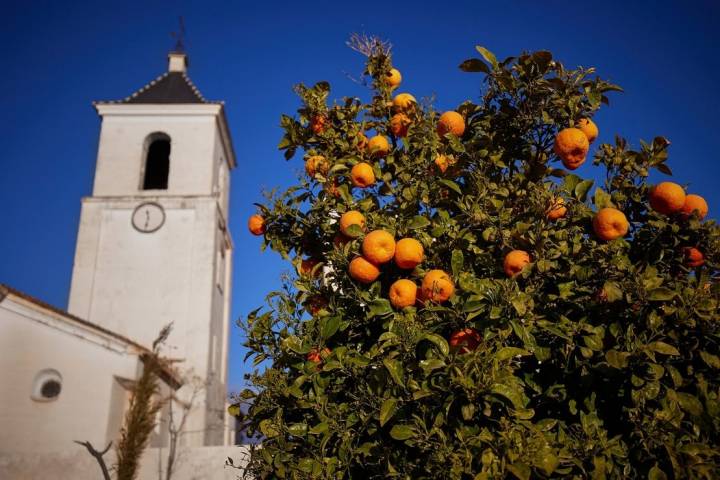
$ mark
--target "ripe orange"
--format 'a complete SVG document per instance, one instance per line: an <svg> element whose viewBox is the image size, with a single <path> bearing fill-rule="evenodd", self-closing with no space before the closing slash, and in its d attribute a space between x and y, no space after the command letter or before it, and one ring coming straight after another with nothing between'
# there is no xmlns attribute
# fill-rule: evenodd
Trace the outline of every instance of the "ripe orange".
<svg viewBox="0 0 720 480"><path fill-rule="evenodd" d="M412 110L417 102L414 96L410 94L406 93L401 93L394 97L393 102L393 108L395 112L406 112Z"/></svg>
<svg viewBox="0 0 720 480"><path fill-rule="evenodd" d="M589 142L587 137L583 131L577 128L565 128L558 133L555 140L554 151L562 161L563 165L570 170L574 170L584 163L589 149Z"/></svg>
<svg viewBox="0 0 720 480"><path fill-rule="evenodd" d="M327 123L327 118L323 115L316 115L311 118L310 124L311 128L314 134L322 133L325 129L326 121Z"/></svg>
<svg viewBox="0 0 720 480"><path fill-rule="evenodd" d="M546 211L546 216L549 220L554 221L564 217L567 213L567 208L564 204L564 197L557 197L553 200L552 200Z"/></svg>
<svg viewBox="0 0 720 480"><path fill-rule="evenodd" d="M465 130L465 121L461 114L455 111L447 111L440 116L437 127L438 134L442 137L447 133L451 133L459 137L462 136Z"/></svg>
<svg viewBox="0 0 720 480"><path fill-rule="evenodd" d="M693 268L701 266L705 263L704 255L701 251L694 247L684 247L682 251L683 251L684 261L685 266Z"/></svg>
<svg viewBox="0 0 720 480"><path fill-rule="evenodd" d="M318 155L313 155L308 158L305 163L305 169L308 176L313 177L319 172L322 175L326 175L329 169L329 165L327 161L324 156Z"/></svg>
<svg viewBox="0 0 720 480"><path fill-rule="evenodd" d="M389 72L386 74L385 81L386 85L392 89L397 88L400 84L402 80L402 76L399 70L395 69L396 68L391 68Z"/></svg>
<svg viewBox="0 0 720 480"><path fill-rule="evenodd" d="M704 219L708 213L709 209L707 203L703 197L695 194L686 195L684 204L681 210L682 215L687 218L696 212L700 220Z"/></svg>
<svg viewBox="0 0 720 480"><path fill-rule="evenodd" d="M434 162L438 169L444 174L448 168L456 163L455 158L451 156L440 154L435 158Z"/></svg>
<svg viewBox="0 0 720 480"><path fill-rule="evenodd" d="M393 235L386 231L382 230L375 230L366 235L362 244L362 252L364 257L369 261L375 264L382 264L391 260L395 253L396 247L396 243Z"/></svg>
<svg viewBox="0 0 720 480"><path fill-rule="evenodd" d="M355 210L351 210L344 213L340 218L339 222L340 226L340 230L344 235L348 235L347 230L352 225L357 225L363 230L365 229L366 221L364 215L360 212Z"/></svg>
<svg viewBox="0 0 720 480"><path fill-rule="evenodd" d="M318 364L322 362L323 358L331 354L331 352L328 348L324 348L321 352L314 348L307 354L306 360Z"/></svg>
<svg viewBox="0 0 720 480"><path fill-rule="evenodd" d="M361 188L365 188L375 183L376 179L373 171L372 166L364 162L360 162L353 166L350 173L352 184L357 187Z"/></svg>
<svg viewBox="0 0 720 480"><path fill-rule="evenodd" d="M456 350L463 354L475 350L480 344L482 340L481 334L476 330L472 328L464 328L466 329L456 331L451 334L449 342L451 349Z"/></svg>
<svg viewBox="0 0 720 480"><path fill-rule="evenodd" d="M349 274L355 280L365 284L371 283L376 280L380 273L380 271L378 267L363 257L356 257L349 263Z"/></svg>
<svg viewBox="0 0 720 480"><path fill-rule="evenodd" d="M597 137L599 133L598 128L595 123L591 120L586 118L582 118L577 123L577 127L585 134L587 138L589 143L593 143Z"/></svg>
<svg viewBox="0 0 720 480"><path fill-rule="evenodd" d="M411 238L404 238L397 241L394 259L399 268L406 269L413 269L423 261L424 255L424 250L422 245L418 240Z"/></svg>
<svg viewBox="0 0 720 480"><path fill-rule="evenodd" d="M679 185L673 182L662 182L650 189L649 198L650 206L656 211L662 214L669 215L679 212L683 207L685 203L686 197L684 189Z"/></svg>
<svg viewBox="0 0 720 480"><path fill-rule="evenodd" d="M453 294L455 289L454 284L450 276L445 272L441 270L430 270L423 279L422 286L422 294L424 299L430 300L441 303L449 299Z"/></svg>
<svg viewBox="0 0 720 480"><path fill-rule="evenodd" d="M530 255L526 251L520 250L513 250L505 256L503 265L504 271L508 277L513 277L523 270L524 266L530 263L531 261Z"/></svg>
<svg viewBox="0 0 720 480"><path fill-rule="evenodd" d="M264 234L266 230L266 226L264 218L257 214L255 214L249 217L248 224L248 228L250 232L254 235L258 236Z"/></svg>
<svg viewBox="0 0 720 480"><path fill-rule="evenodd" d="M622 237L628 232L629 227L629 223L623 212L611 207L607 207L599 210L593 219L592 223L594 231L601 240L607 241Z"/></svg>
<svg viewBox="0 0 720 480"><path fill-rule="evenodd" d="M409 306L414 305L416 301L417 291L417 286L413 281L406 279L400 279L392 284L389 291L389 296L391 304L395 307L400 309Z"/></svg>
<svg viewBox="0 0 720 480"><path fill-rule="evenodd" d="M375 158L380 158L386 156L390 150L390 146L388 140L383 136L379 135L371 138L367 145L367 150L370 155Z"/></svg>
<svg viewBox="0 0 720 480"><path fill-rule="evenodd" d="M390 123L390 129L393 134L394 135L399 138L404 138L407 134L409 125L412 123L410 118L406 114L402 113L397 113L391 118Z"/></svg>

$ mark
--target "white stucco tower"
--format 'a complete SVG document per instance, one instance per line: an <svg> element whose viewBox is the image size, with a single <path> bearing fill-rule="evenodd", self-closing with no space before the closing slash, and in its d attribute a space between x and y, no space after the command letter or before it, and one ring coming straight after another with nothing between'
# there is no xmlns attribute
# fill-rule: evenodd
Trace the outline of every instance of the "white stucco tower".
<svg viewBox="0 0 720 480"><path fill-rule="evenodd" d="M101 128L92 196L83 199L68 309L70 313L149 346L162 327L172 322L173 329L164 353L184 376L195 375L206 383L190 417L181 443L189 446L225 444L229 437L226 425L226 380L231 278L232 243L227 227L230 170L235 166L235 157L222 102L206 101L187 76L188 59L184 53L169 53L168 71L124 100L94 103L101 120ZM190 387L185 385L180 391L186 394Z"/></svg>

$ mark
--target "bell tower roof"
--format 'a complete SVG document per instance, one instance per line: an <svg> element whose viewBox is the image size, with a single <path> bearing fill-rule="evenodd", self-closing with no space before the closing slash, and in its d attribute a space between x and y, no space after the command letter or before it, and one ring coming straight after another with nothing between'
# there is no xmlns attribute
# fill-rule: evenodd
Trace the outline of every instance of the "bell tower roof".
<svg viewBox="0 0 720 480"><path fill-rule="evenodd" d="M94 102L98 104L221 104L224 102L209 101L204 98L187 74L189 63L187 54L182 51L173 51L168 54L168 71L153 80L127 97L121 100Z"/></svg>

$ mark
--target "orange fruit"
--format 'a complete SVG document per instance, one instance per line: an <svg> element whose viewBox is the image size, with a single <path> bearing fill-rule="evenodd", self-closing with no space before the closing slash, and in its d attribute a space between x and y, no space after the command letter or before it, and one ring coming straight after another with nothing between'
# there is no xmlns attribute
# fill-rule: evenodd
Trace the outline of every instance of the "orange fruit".
<svg viewBox="0 0 720 480"><path fill-rule="evenodd" d="M359 282L367 284L375 281L380 274L380 271L378 267L363 257L356 257L349 263L349 273L352 278Z"/></svg>
<svg viewBox="0 0 720 480"><path fill-rule="evenodd" d="M322 351L318 351L318 349L314 348L306 356L307 361L309 361L318 364L322 362L323 358L331 354L331 352L328 348L324 348Z"/></svg>
<svg viewBox="0 0 720 480"><path fill-rule="evenodd" d="M313 177L319 172L322 175L326 175L329 169L329 165L325 157L318 155L313 155L308 158L305 163L305 169L308 176Z"/></svg>
<svg viewBox="0 0 720 480"><path fill-rule="evenodd" d="M394 97L393 102L393 108L395 112L406 112L412 110L417 102L415 97L410 94L406 93L400 93Z"/></svg>
<svg viewBox="0 0 720 480"><path fill-rule="evenodd" d="M424 299L430 300L441 303L447 300L453 295L455 288L454 284L451 278L445 271L435 269L437 270L430 270L423 279L422 286L422 294Z"/></svg>
<svg viewBox="0 0 720 480"><path fill-rule="evenodd" d="M451 133L461 138L465 130L465 121L461 114L455 111L447 111L440 116L437 127L438 134L442 137L447 133Z"/></svg>
<svg viewBox="0 0 720 480"><path fill-rule="evenodd" d="M364 257L369 261L375 264L382 264L391 260L395 253L396 247L396 243L393 235L386 231L382 230L375 230L366 235L362 243L362 252Z"/></svg>
<svg viewBox="0 0 720 480"><path fill-rule="evenodd" d="M387 74L384 80L386 85L392 89L397 88L400 84L402 80L402 76L399 70L395 69L396 68L391 68Z"/></svg>
<svg viewBox="0 0 720 480"><path fill-rule="evenodd" d="M396 245L394 261L401 269L413 269L423 261L424 255L424 250L422 245L418 240L411 238L403 238L398 241Z"/></svg>
<svg viewBox="0 0 720 480"><path fill-rule="evenodd" d="M416 301L417 291L417 286L413 281L406 279L400 279L392 284L389 291L389 296L391 304L395 307L400 309L409 306L414 305Z"/></svg>
<svg viewBox="0 0 720 480"><path fill-rule="evenodd" d="M562 161L563 165L570 170L574 170L584 163L589 149L589 142L587 137L583 131L577 128L565 128L558 133L555 139L554 151Z"/></svg>
<svg viewBox="0 0 720 480"><path fill-rule="evenodd" d="M564 198L560 197L556 197L555 199L551 201L546 211L546 216L549 220L554 221L559 219L565 217L567 212L567 208L564 204Z"/></svg>
<svg viewBox="0 0 720 480"><path fill-rule="evenodd" d="M684 206L686 199L686 195L684 189L679 185L673 182L662 182L651 188L649 195L649 202L651 207L656 211L662 214L669 215L679 212Z"/></svg>
<svg viewBox="0 0 720 480"><path fill-rule="evenodd" d="M302 259L299 269L300 276L307 276L311 275L314 268L319 262L313 259ZM312 276L318 276L320 272L319 270Z"/></svg>
<svg viewBox="0 0 720 480"><path fill-rule="evenodd" d="M311 118L310 124L311 128L314 134L322 133L325 129L326 121L327 123L327 118L323 115L316 115Z"/></svg>
<svg viewBox="0 0 720 480"><path fill-rule="evenodd" d="M390 146L388 140L383 135L379 135L371 138L367 145L367 150L370 155L375 158L380 158L386 156L390 150Z"/></svg>
<svg viewBox="0 0 720 480"><path fill-rule="evenodd" d="M704 219L708 213L709 209L707 203L703 197L695 194L686 195L684 204L681 210L682 215L687 218L696 212L700 220Z"/></svg>
<svg viewBox="0 0 720 480"><path fill-rule="evenodd" d="M451 349L456 350L463 354L475 350L480 345L482 338L481 334L476 330L472 328L466 328L464 329L453 332L450 337L449 342Z"/></svg>
<svg viewBox="0 0 720 480"><path fill-rule="evenodd" d="M339 222L340 226L340 230L344 235L348 235L347 230L352 225L358 225L361 230L365 230L366 220L364 216L361 212L355 210L351 210L344 213L340 218Z"/></svg>
<svg viewBox="0 0 720 480"><path fill-rule="evenodd" d="M599 133L597 125L591 120L586 118L582 118L577 123L577 128L581 130L585 134L587 138L589 143L593 143L597 137Z"/></svg>
<svg viewBox="0 0 720 480"><path fill-rule="evenodd" d="M435 158L434 163L441 172L445 173L448 168L456 163L456 161L454 157L442 154L440 154Z"/></svg>
<svg viewBox="0 0 720 480"><path fill-rule="evenodd" d="M407 134L409 125L412 123L410 118L406 114L402 113L398 113L393 115L390 121L390 129L393 134L394 135L399 138L404 138Z"/></svg>
<svg viewBox="0 0 720 480"><path fill-rule="evenodd" d="M252 234L257 236L265 234L266 228L265 221L263 217L257 214L250 216L248 223L248 229Z"/></svg>
<svg viewBox="0 0 720 480"><path fill-rule="evenodd" d="M701 266L705 262L703 253L695 247L684 247L682 251L684 258L684 265L692 268Z"/></svg>
<svg viewBox="0 0 720 480"><path fill-rule="evenodd" d="M629 223L623 212L611 207L607 207L599 210L592 220L593 230L599 238L607 241L622 237L628 232L629 227Z"/></svg>
<svg viewBox="0 0 720 480"><path fill-rule="evenodd" d="M357 187L361 188L365 188L375 183L376 179L373 171L372 166L365 162L360 162L353 166L350 173L352 184Z"/></svg>
<svg viewBox="0 0 720 480"><path fill-rule="evenodd" d="M523 270L524 266L530 263L531 261L530 255L526 251L520 250L513 250L505 256L503 264L504 271L508 277L513 277Z"/></svg>

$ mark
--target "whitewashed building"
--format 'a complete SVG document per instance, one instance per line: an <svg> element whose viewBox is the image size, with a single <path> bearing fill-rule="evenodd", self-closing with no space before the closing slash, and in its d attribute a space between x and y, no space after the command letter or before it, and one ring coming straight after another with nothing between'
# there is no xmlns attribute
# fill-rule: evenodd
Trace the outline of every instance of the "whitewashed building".
<svg viewBox="0 0 720 480"><path fill-rule="evenodd" d="M237 448L230 449L234 433L227 412L226 385L233 243L227 227L230 171L237 164L222 102L206 101L187 76L188 58L184 53L170 52L168 71L125 99L93 104L102 120L92 196L83 198L68 308L66 312L7 286L0 288L0 478L101 478L95 460L74 440L89 441L100 450L116 439L128 405L130 388L142 371L144 358L161 329L172 322L172 331L161 351L170 366L163 368L161 393L193 404L178 443L182 451L176 478L235 478L222 464L226 456L240 457ZM139 478L162 478L163 459L168 445L167 408L162 411Z"/></svg>

